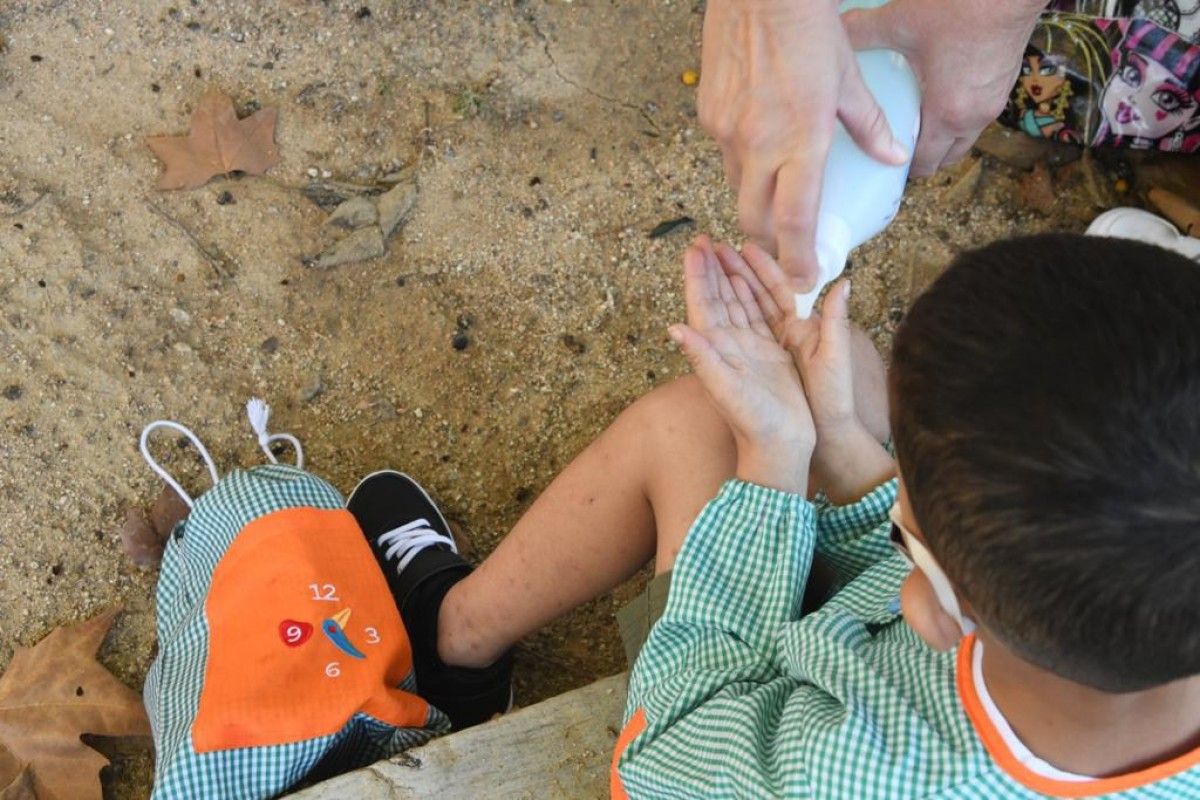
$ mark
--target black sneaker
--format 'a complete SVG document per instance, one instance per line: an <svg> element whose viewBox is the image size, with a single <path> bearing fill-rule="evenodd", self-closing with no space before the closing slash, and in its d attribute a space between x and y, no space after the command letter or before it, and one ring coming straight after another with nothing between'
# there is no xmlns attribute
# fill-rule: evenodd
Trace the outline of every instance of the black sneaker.
<svg viewBox="0 0 1200 800"><path fill-rule="evenodd" d="M397 606L402 609L418 584L438 573L450 571L469 573L472 567L458 554L448 523L423 488L409 476L395 471L383 470L365 476L351 493L346 507L355 517L368 540L379 565L386 577ZM417 559L420 555L421 569L408 569Z"/></svg>
<svg viewBox="0 0 1200 800"><path fill-rule="evenodd" d="M437 655L437 622L442 602L449 589L471 572L472 568L458 553L448 523L423 488L409 476L395 471L385 470L370 474L355 487L347 502L347 509L355 516L387 580L409 636L418 694L448 716L455 731L484 721L511 708L512 656L508 652L489 667L474 669L445 665Z"/></svg>

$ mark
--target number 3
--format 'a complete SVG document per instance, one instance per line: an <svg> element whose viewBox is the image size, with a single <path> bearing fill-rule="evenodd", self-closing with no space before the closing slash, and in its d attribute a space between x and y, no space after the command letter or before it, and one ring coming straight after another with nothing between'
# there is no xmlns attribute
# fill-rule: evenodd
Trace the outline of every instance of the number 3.
<svg viewBox="0 0 1200 800"><path fill-rule="evenodd" d="M368 639L368 644L378 644L381 640L379 634L376 628L368 627L364 629Z"/></svg>
<svg viewBox="0 0 1200 800"><path fill-rule="evenodd" d="M325 672L326 676L333 678L339 677L341 673L340 674L339 662L334 661L328 663L325 668Z"/></svg>
<svg viewBox="0 0 1200 800"><path fill-rule="evenodd" d="M332 584L326 584L320 585L314 583L308 585L313 594L313 599L316 600L334 602L340 601L336 594L336 586Z"/></svg>

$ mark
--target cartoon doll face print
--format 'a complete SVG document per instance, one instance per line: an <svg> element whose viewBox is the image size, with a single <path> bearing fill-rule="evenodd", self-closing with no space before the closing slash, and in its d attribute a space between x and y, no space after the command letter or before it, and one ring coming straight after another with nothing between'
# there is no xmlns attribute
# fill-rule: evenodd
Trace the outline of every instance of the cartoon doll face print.
<svg viewBox="0 0 1200 800"><path fill-rule="evenodd" d="M1060 60L1035 54L1026 55L1022 63L1019 81L1021 86L1035 104L1045 103L1057 96L1067 82L1067 78L1063 64Z"/></svg>
<svg viewBox="0 0 1200 800"><path fill-rule="evenodd" d="M1112 134L1152 140L1167 136L1189 123L1196 114L1197 104L1185 85L1162 65L1135 52L1126 53L1117 70L1105 88L1102 99L1102 111Z"/></svg>

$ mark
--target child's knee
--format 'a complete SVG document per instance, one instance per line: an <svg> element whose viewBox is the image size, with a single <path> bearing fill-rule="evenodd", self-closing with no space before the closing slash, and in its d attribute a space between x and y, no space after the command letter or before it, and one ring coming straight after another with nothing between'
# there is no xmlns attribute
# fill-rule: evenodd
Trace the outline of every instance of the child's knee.
<svg viewBox="0 0 1200 800"><path fill-rule="evenodd" d="M636 401L630 408L649 430L658 432L682 430L687 431L703 431L726 426L696 375L689 374L660 385Z"/></svg>
<svg viewBox="0 0 1200 800"><path fill-rule="evenodd" d="M671 460L681 457L708 455L719 459L721 454L733 447L732 434L699 381L694 375L687 375L659 386L637 400L622 415L621 424L628 426L640 445L657 459Z"/></svg>

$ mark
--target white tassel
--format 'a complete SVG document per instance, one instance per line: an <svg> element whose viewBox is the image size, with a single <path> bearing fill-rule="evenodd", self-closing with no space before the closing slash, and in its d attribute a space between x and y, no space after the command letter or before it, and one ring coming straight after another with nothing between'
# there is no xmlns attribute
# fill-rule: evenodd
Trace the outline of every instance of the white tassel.
<svg viewBox="0 0 1200 800"><path fill-rule="evenodd" d="M260 447L273 464L279 462L271 450L270 444L275 441L285 441L291 444L296 452L296 467L303 469L303 452L301 444L297 438L287 433L271 435L268 431L268 424L270 413L270 406L260 398L251 398L246 405L247 415Z"/></svg>
<svg viewBox="0 0 1200 800"><path fill-rule="evenodd" d="M269 450L269 436L267 426L270 414L270 406L260 398L254 397L246 403L246 409L250 424L257 437L258 442L266 451L271 460L275 461Z"/></svg>

